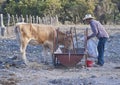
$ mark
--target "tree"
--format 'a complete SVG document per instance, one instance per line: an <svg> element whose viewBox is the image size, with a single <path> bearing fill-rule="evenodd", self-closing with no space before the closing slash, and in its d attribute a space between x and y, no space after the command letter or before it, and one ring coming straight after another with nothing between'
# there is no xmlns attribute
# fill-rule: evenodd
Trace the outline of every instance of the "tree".
<svg viewBox="0 0 120 85"><path fill-rule="evenodd" d="M78 22L82 21L83 16L86 14L89 7L87 5L85 1L81 0L63 0L61 1L62 7L61 12L60 12L62 16L60 16L60 19L64 24L64 21L69 21L74 23L78 23Z"/></svg>
<svg viewBox="0 0 120 85"><path fill-rule="evenodd" d="M94 12L97 19L100 20L101 23L103 24L107 24L107 22L111 22L112 19L113 21L113 15L114 11L113 13L114 9L114 4L110 1L112 0L100 0L96 6L95 7L95 11Z"/></svg>
<svg viewBox="0 0 120 85"><path fill-rule="evenodd" d="M60 10L61 6L60 0L46 0L45 2L46 8L44 12L45 15L55 16L58 11Z"/></svg>
<svg viewBox="0 0 120 85"><path fill-rule="evenodd" d="M84 15L89 13L91 14L103 23L103 24L113 20L113 19L115 20L119 18L120 6L120 0L6 0L6 4L7 3L4 8L4 12L7 12L13 15L17 15L15 14L21 15L21 14L25 16L26 14L28 15L32 15L36 16L36 15L41 17L46 16L53 16L58 15L59 21L61 21L63 24L66 21L68 21L72 23L77 23L82 22ZM2 7L1 8L2 10Z"/></svg>

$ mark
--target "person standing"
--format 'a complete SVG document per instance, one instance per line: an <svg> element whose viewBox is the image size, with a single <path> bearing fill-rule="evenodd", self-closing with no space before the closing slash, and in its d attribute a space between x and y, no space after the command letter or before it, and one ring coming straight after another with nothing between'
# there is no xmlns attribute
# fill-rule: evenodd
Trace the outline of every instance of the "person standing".
<svg viewBox="0 0 120 85"><path fill-rule="evenodd" d="M107 40L109 37L109 36L104 27L100 22L94 19L94 16L93 18L91 14L86 14L84 18L83 17L83 21L84 21L88 24L90 25L92 32L93 33L86 38L89 39L90 39L94 37L97 37L98 41L99 39L97 47L98 53L98 58L97 65L102 66L104 65L104 54L105 44Z"/></svg>

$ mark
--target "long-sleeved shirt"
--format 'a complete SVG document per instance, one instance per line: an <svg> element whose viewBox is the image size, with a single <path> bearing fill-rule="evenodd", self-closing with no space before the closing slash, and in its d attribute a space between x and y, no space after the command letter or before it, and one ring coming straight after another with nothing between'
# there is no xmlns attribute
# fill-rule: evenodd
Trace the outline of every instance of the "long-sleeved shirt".
<svg viewBox="0 0 120 85"><path fill-rule="evenodd" d="M91 29L93 33L89 36L87 37L91 38L96 36L98 39L102 37L110 38L109 37L109 36L104 27L99 21L95 20L92 19L90 22Z"/></svg>

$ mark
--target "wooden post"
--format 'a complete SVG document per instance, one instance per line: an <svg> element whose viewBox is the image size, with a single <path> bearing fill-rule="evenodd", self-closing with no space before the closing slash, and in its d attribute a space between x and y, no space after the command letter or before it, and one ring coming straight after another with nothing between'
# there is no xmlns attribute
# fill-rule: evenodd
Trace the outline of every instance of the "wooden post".
<svg viewBox="0 0 120 85"><path fill-rule="evenodd" d="M10 26L10 21L11 17L9 13L7 13L7 23L6 34L9 35L8 27Z"/></svg>
<svg viewBox="0 0 120 85"><path fill-rule="evenodd" d="M50 24L53 25L53 20L51 16L50 19Z"/></svg>
<svg viewBox="0 0 120 85"><path fill-rule="evenodd" d="M42 24L45 24L45 17L42 17Z"/></svg>
<svg viewBox="0 0 120 85"><path fill-rule="evenodd" d="M75 49L73 38L72 28L73 29L71 26L69 34L70 38L71 37L73 44L73 50L76 55L77 51L76 53L77 49ZM76 37L77 39L77 36ZM76 42L77 42L77 41L76 40Z"/></svg>
<svg viewBox="0 0 120 85"><path fill-rule="evenodd" d="M87 42L88 32L88 28L86 28L85 33L85 41L84 45L85 51L85 67L87 67L87 60L88 56L87 47Z"/></svg>
<svg viewBox="0 0 120 85"><path fill-rule="evenodd" d="M57 14L55 17L56 21L55 19L56 23L54 24L59 25L59 22Z"/></svg>
<svg viewBox="0 0 120 85"><path fill-rule="evenodd" d="M7 13L7 27L11 26L10 25L10 15L11 14Z"/></svg>
<svg viewBox="0 0 120 85"><path fill-rule="evenodd" d="M39 20L37 15L36 18L36 22L38 25Z"/></svg>
<svg viewBox="0 0 120 85"><path fill-rule="evenodd" d="M26 15L26 23L28 23L29 22L28 17L28 15Z"/></svg>
<svg viewBox="0 0 120 85"><path fill-rule="evenodd" d="M29 15L29 23L32 23L32 17L33 16Z"/></svg>
<svg viewBox="0 0 120 85"><path fill-rule="evenodd" d="M42 20L40 16L38 19L39 24L42 24Z"/></svg>
<svg viewBox="0 0 120 85"><path fill-rule="evenodd" d="M46 19L46 15L43 19L45 25L46 23L47 25Z"/></svg>
<svg viewBox="0 0 120 85"><path fill-rule="evenodd" d="M35 18L36 17L32 16L32 21L33 19L32 23L35 23Z"/></svg>
<svg viewBox="0 0 120 85"><path fill-rule="evenodd" d="M19 22L18 15L16 13L16 22Z"/></svg>
<svg viewBox="0 0 120 85"><path fill-rule="evenodd" d="M15 25L15 19L13 14L12 17L12 21L13 23L11 24Z"/></svg>
<svg viewBox="0 0 120 85"><path fill-rule="evenodd" d="M77 46L77 50L78 48L78 41L76 29L74 26L75 37Z"/></svg>
<svg viewBox="0 0 120 85"><path fill-rule="evenodd" d="M3 23L3 14L0 14L0 32L2 36L4 36L6 29Z"/></svg>
<svg viewBox="0 0 120 85"><path fill-rule="evenodd" d="M24 22L24 18L22 14L21 17L21 22Z"/></svg>

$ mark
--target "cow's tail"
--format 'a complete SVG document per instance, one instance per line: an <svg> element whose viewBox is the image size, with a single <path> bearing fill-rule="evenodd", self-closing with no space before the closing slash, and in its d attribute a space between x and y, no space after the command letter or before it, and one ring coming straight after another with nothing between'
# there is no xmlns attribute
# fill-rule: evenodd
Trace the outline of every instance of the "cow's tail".
<svg viewBox="0 0 120 85"><path fill-rule="evenodd" d="M20 42L20 34L21 36L20 29L20 25L18 24L16 24L15 28L14 32L15 31L16 40L19 42Z"/></svg>

